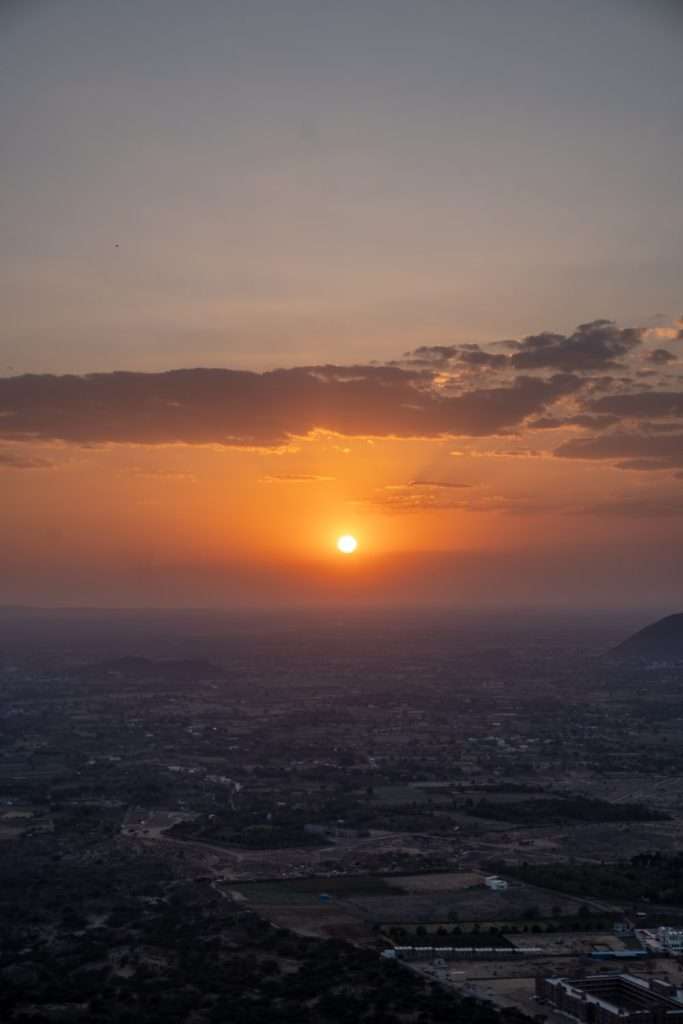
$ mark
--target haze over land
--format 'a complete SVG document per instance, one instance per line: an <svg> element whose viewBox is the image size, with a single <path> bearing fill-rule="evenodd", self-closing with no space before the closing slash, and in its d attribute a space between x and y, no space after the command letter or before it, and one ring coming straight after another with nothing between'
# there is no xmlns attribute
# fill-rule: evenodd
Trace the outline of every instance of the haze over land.
<svg viewBox="0 0 683 1024"><path fill-rule="evenodd" d="M535 997L535 979L615 969L681 987L683 970L666 945L667 927L683 925L683 769L682 667L659 657L616 662L605 655L644 621L633 613L609 614L363 610L261 613L4 608L0 613L0 1008L3 1021L116 1024L266 1024L528 1024L550 1008Z"/></svg>

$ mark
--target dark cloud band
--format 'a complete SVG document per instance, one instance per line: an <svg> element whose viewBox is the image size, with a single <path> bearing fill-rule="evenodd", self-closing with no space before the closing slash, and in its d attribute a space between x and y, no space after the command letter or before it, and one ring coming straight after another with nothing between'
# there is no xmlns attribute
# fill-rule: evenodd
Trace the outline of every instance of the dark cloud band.
<svg viewBox="0 0 683 1024"><path fill-rule="evenodd" d="M421 437L494 435L518 427L528 416L540 413L557 400L576 391L581 382L572 375L558 374L544 380L521 375L504 386L478 389L453 396L436 386L431 376L394 367L324 366L287 369L263 373L217 369L194 369L145 374L124 372L81 376L28 375L0 380L0 437L9 440L59 440L72 443L215 444L238 446L277 446L321 428L350 436Z"/></svg>

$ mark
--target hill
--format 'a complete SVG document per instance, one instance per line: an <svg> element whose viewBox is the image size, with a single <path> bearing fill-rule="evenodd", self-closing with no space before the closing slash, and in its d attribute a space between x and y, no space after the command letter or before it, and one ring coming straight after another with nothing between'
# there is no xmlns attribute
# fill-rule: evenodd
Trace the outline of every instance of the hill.
<svg viewBox="0 0 683 1024"><path fill-rule="evenodd" d="M635 659L651 662L683 662L683 612L666 617L646 627L630 637L619 645L611 652L612 656L622 659Z"/></svg>

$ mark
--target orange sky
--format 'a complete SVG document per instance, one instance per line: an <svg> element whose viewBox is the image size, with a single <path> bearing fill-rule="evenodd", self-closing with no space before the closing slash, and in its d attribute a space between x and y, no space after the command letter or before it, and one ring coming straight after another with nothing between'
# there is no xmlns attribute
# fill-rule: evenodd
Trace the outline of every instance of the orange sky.
<svg viewBox="0 0 683 1024"><path fill-rule="evenodd" d="M681 317L683 110L679 4L607 0L491 0L481 3L398 0L252 0L248 3L164 0L133 4L25 0L0 6L0 130L3 140L0 329L0 602L114 604L284 604L310 601L619 604L679 607L683 566L683 323ZM358 552L345 560L334 549L343 531L358 536Z"/></svg>
<svg viewBox="0 0 683 1024"><path fill-rule="evenodd" d="M378 420L375 437L361 437L321 428L258 444L218 441L224 427L193 384L186 397L193 410L187 430L217 432L212 443L146 442L146 435L178 430L174 404L169 417L162 402L146 413L149 376L126 379L124 399L107 377L97 382L100 405L90 421L89 381L59 378L8 378L0 382L1 465L8 498L1 506L3 601L135 604L277 604L315 600L480 603L637 604L645 599L655 606L676 599L683 544L681 463L676 411L664 406L658 419L652 396L670 395L679 377L668 359L644 397L648 421L629 415L595 422L596 383L605 376L600 367L578 372L570 390L532 413L514 412L520 422L484 436L442 436L442 415L461 415L461 405L426 412L437 421L437 437L387 437L392 424ZM420 370L415 402L464 400L475 431L500 397L507 405L518 374L507 365L464 374L456 351L437 372ZM365 367L342 373L351 388L336 411L329 405L340 402L335 384L321 407L316 392L310 410L282 406L296 423L319 408L322 419L378 417L375 392L356 388ZM644 333L623 356L622 375L642 372L662 339ZM244 416L246 436L265 423L271 432L278 396L268 391L267 401ZM574 444L617 445L619 453L605 457L564 457L560 452ZM347 531L359 540L358 552L346 559L335 550L336 538ZM382 418L395 414L389 400L395 368L381 379ZM602 325L593 339L618 345L625 335L612 325ZM122 421L119 406L130 391L140 404ZM401 376L395 424L402 429L405 382ZM549 379L547 366L531 371L541 383ZM582 415L592 417L590 426L568 422ZM132 435L125 443L116 439L121 428ZM380 368L368 368L373 387ZM568 341L571 360L579 341Z"/></svg>

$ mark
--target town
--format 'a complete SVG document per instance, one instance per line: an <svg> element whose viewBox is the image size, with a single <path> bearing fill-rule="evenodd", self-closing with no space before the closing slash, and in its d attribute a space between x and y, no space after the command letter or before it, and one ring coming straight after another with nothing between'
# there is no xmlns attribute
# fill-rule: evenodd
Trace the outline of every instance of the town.
<svg viewBox="0 0 683 1024"><path fill-rule="evenodd" d="M360 620L277 620L252 636L248 622L208 618L198 636L194 618L148 624L144 645L132 621L113 622L5 611L2 618L2 755L0 759L0 855L3 859L2 972L9 1006L32 1019L113 1019L131 1005L159 1014L167 997L161 982L180 970L182 958L168 938L180 927L184 941L229 948L232 959L273 953L281 986L330 943L363 953L373 970L397 972L435 999L474 1000L492 1012L557 1022L570 1005L599 991L591 977L621 976L664 1006L683 985L683 756L679 666L626 665L606 658L621 625L571 631L556 621L508 625L505 637L444 620L374 616ZM221 954L216 953L212 985L200 1000L192 971L174 994L206 1020L219 1019ZM53 973L62 963L109 993L108 1001L69 997L68 971L56 986ZM241 996L245 1019L265 994L257 982ZM269 1008L284 1015L289 997L273 985ZM299 942L306 950L282 959L276 948ZM161 923L170 914L175 922L160 947ZM361 991L359 979L344 988Z"/></svg>

